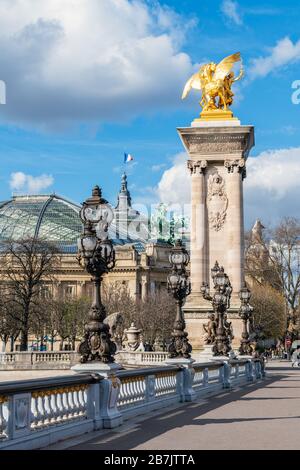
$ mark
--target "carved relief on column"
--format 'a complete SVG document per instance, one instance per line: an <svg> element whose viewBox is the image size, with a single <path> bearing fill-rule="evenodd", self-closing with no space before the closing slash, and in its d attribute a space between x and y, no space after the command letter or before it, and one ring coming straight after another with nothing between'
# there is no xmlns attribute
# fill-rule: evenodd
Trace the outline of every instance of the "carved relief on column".
<svg viewBox="0 0 300 470"><path fill-rule="evenodd" d="M210 227L216 231L220 231L222 228L225 222L228 204L228 198L225 189L225 182L221 175L220 176L218 172L214 174L209 176L208 181L207 197L208 219Z"/></svg>
<svg viewBox="0 0 300 470"><path fill-rule="evenodd" d="M204 174L205 170L207 167L207 162L206 160L196 161L192 160L188 160L187 163L187 167L190 171L190 173L191 175L196 174Z"/></svg>
<svg viewBox="0 0 300 470"><path fill-rule="evenodd" d="M226 169L227 167L228 173L241 173L242 175L242 179L245 179L246 177L246 169L245 160L243 159L238 159L234 160L225 160L224 165Z"/></svg>

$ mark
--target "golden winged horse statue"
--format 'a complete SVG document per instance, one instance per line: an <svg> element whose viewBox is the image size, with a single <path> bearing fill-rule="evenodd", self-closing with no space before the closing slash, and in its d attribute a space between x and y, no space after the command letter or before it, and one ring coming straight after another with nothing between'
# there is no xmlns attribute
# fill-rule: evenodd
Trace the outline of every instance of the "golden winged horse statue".
<svg viewBox="0 0 300 470"><path fill-rule="evenodd" d="M225 58L218 64L212 62L201 66L198 72L193 75L187 82L183 90L182 99L186 98L192 88L202 91L202 97L200 104L203 109L201 116L207 112L219 110L225 112L232 103L234 94L231 90L231 87L234 82L242 78L244 74L240 53L238 52ZM241 61L241 65L239 74L236 78L232 70L234 63Z"/></svg>

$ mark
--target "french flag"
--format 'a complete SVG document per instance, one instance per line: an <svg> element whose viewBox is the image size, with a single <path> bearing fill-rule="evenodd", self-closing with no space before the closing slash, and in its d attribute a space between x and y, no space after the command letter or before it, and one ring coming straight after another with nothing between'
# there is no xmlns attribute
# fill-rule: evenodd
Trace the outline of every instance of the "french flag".
<svg viewBox="0 0 300 470"><path fill-rule="evenodd" d="M125 153L124 154L124 163L127 163L134 160L133 156L131 154Z"/></svg>

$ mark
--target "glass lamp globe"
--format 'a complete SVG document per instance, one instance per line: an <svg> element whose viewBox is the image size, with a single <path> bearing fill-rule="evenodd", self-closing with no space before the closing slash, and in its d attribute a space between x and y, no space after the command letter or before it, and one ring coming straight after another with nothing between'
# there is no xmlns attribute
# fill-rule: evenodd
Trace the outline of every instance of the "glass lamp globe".
<svg viewBox="0 0 300 470"><path fill-rule="evenodd" d="M104 240L106 241L101 242L98 244L98 248L100 252L100 255L103 259L108 260L110 259L112 254L113 248L112 243L108 240Z"/></svg>
<svg viewBox="0 0 300 470"><path fill-rule="evenodd" d="M223 287L226 283L226 275L221 271L220 271L215 275L214 280L217 286Z"/></svg>
<svg viewBox="0 0 300 470"><path fill-rule="evenodd" d="M240 291L240 300L247 302L249 302L251 296L251 292L249 290L246 286L245 284L244 286Z"/></svg>
<svg viewBox="0 0 300 470"><path fill-rule="evenodd" d="M175 288L176 290L180 281L180 279L178 275L176 274L171 274L168 278L168 282L170 287L175 290Z"/></svg>
<svg viewBox="0 0 300 470"><path fill-rule="evenodd" d="M189 261L189 255L185 248L182 245L182 244L181 240L177 240L175 244L175 246L171 251L170 255L169 256L169 261L172 266L175 266L178 271L183 270L188 263Z"/></svg>
<svg viewBox="0 0 300 470"><path fill-rule="evenodd" d="M88 256L86 257L92 256L95 250L97 242L96 237L93 235L84 235L84 236L78 239L78 247L79 251L83 252L84 256Z"/></svg>

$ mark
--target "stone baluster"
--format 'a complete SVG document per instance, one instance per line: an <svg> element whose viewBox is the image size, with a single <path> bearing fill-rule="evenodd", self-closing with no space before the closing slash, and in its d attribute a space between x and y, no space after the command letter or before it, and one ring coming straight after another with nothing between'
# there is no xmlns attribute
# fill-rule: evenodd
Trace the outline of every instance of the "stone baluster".
<svg viewBox="0 0 300 470"><path fill-rule="evenodd" d="M206 367L203 371L203 385L204 387L208 385L209 379L208 367L207 369Z"/></svg>

